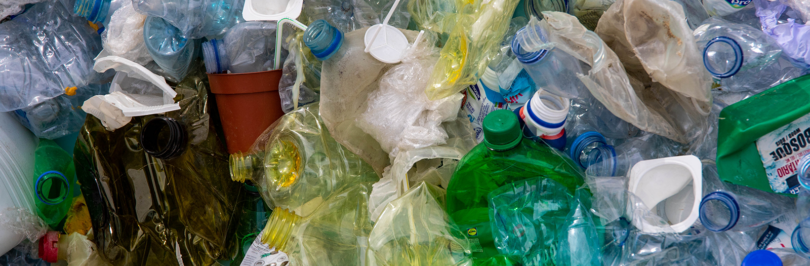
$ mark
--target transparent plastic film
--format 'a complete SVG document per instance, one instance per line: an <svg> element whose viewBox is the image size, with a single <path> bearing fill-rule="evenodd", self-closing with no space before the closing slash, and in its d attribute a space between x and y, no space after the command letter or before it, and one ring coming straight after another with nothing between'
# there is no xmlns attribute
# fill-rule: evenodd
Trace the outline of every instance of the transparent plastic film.
<svg viewBox="0 0 810 266"><path fill-rule="evenodd" d="M476 11L471 14L457 14L456 22L449 38L442 49L439 60L436 64L432 73L425 92L431 100L441 99L459 92L466 87L475 83L498 52L499 46L509 28L510 15L516 7L519 1L509 0L495 0L486 2L476 2L469 6L463 6Z"/></svg>
<svg viewBox="0 0 810 266"><path fill-rule="evenodd" d="M324 200L339 191L356 184L370 184L380 179L369 165L356 155L335 141L325 127L319 115L319 104L315 103L297 109L285 115L260 135L247 154L238 153L230 155L230 170L232 180L241 182L250 181L258 187L261 195L269 206L279 207L293 211L297 214L306 217Z"/></svg>
<svg viewBox="0 0 810 266"><path fill-rule="evenodd" d="M303 33L299 33L291 36L283 41L288 41L287 46L289 53L286 59L283 63L282 77L279 83L279 92L283 111L287 113L296 108L319 100L320 80L322 61L316 59L307 46L302 41Z"/></svg>
<svg viewBox="0 0 810 266"><path fill-rule="evenodd" d="M380 217L375 224L369 235L369 249L367 261L372 265L423 265L427 266L432 265L472 265L471 252L471 244L459 228L452 223L444 210L444 190L428 183L422 182L410 189L400 197L386 204Z"/></svg>
<svg viewBox="0 0 810 266"><path fill-rule="evenodd" d="M109 23L102 33L102 44L105 52L111 55L118 56L130 60L139 64L144 65L153 60L152 59L146 47L143 36L144 24L147 16L137 12L132 5L132 1L123 1L123 6L113 13Z"/></svg>

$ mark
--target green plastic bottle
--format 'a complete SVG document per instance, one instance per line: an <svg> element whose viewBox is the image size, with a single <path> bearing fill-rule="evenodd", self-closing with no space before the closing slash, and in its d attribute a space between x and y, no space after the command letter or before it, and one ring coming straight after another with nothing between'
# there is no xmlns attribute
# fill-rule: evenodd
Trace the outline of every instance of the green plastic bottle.
<svg viewBox="0 0 810 266"><path fill-rule="evenodd" d="M484 252L474 252L475 265L481 265L487 261L500 256L495 246L490 222L487 195L492 191L508 183L535 177L550 178L564 186L571 194L584 183L581 172L572 160L548 147L522 137L517 118L513 113L507 110L498 110L489 114L483 121L484 140L462 158L447 188L447 212L460 229L471 239L477 239Z"/></svg>
<svg viewBox="0 0 810 266"><path fill-rule="evenodd" d="M65 151L52 140L45 139L41 139L35 153L34 189L36 196L36 200L37 214L53 229L58 229L59 224L66 216L71 206L73 196L72 187L76 185L75 170L74 164L72 156Z"/></svg>

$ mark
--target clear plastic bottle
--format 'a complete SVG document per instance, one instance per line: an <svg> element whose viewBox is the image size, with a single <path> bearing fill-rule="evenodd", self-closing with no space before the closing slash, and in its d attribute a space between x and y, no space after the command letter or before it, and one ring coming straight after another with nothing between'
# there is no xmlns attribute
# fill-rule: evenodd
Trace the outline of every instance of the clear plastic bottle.
<svg viewBox="0 0 810 266"><path fill-rule="evenodd" d="M698 47L702 52L704 66L714 78L725 90L734 92L739 91L745 91L770 87L782 78L782 69L777 62L782 53L781 47L761 30L747 25L731 23L722 19L713 17L705 21L703 25L697 28L694 33Z"/></svg>
<svg viewBox="0 0 810 266"><path fill-rule="evenodd" d="M587 73L586 69L583 69L582 63L576 58L561 50L548 46L545 30L537 24L531 23L518 31L512 43L512 51L518 60L522 63L525 70L536 84L538 88L542 88L547 91L555 95L567 98L574 98L585 97L588 90L576 74Z"/></svg>
<svg viewBox="0 0 810 266"><path fill-rule="evenodd" d="M371 167L361 159L339 144L331 136L319 116L319 104L312 104L297 109L281 118L258 138L247 154L239 153L231 154L229 162L231 178L235 181L242 182L249 180L258 187L261 194L269 206L279 207L293 211L301 216L308 216L318 204L333 193L354 184L376 182L379 178Z"/></svg>
<svg viewBox="0 0 810 266"><path fill-rule="evenodd" d="M244 5L244 0L209 0L199 1L177 0L133 0L133 5L138 12L145 14L151 17L158 17L163 19L169 24L177 28L182 36L191 39L196 39L208 36L215 36L223 34L227 29L242 20L241 12Z"/></svg>
<svg viewBox="0 0 810 266"><path fill-rule="evenodd" d="M264 22L247 22L240 23L228 30L223 39L214 39L202 44L202 49L207 73L225 73L229 71L232 73L245 73L265 71L273 67L275 46L276 23Z"/></svg>
<svg viewBox="0 0 810 266"><path fill-rule="evenodd" d="M158 17L149 17L145 20L143 33L146 45L148 51L156 63L172 77L178 81L182 80L188 73L190 64L199 49L197 46L199 41L195 39L190 39L183 37L181 31L167 22L163 19Z"/></svg>
<svg viewBox="0 0 810 266"><path fill-rule="evenodd" d="M41 139L35 153L34 190L36 197L37 214L53 229L59 229L57 227L66 216L72 203L73 195L73 188L76 184L76 178L75 169L72 156L65 151L51 140Z"/></svg>
<svg viewBox="0 0 810 266"><path fill-rule="evenodd" d="M290 261L290 265L311 266L328 266L361 265L365 257L364 253L368 245L368 237L372 228L367 205L371 187L371 183L357 183L322 200L313 206L314 210L308 215L302 216L295 212L276 207L269 219L261 237L262 242L275 249L288 254Z"/></svg>
<svg viewBox="0 0 810 266"><path fill-rule="evenodd" d="M721 188L708 191L701 201L699 218L704 227L710 231L721 232L732 230L737 231L744 231L770 223L788 212L795 210L795 204L793 199L782 195L774 194L743 186L728 183L724 183Z"/></svg>
<svg viewBox="0 0 810 266"><path fill-rule="evenodd" d="M467 236L478 240L485 251L473 253L476 259L486 259L498 255L491 230L487 196L492 191L508 183L539 176L555 180L564 186L571 193L584 183L581 172L570 159L560 155L552 148L522 137L516 115L507 110L498 110L490 113L483 121L484 141L462 158L448 185L447 192L447 212Z"/></svg>
<svg viewBox="0 0 810 266"><path fill-rule="evenodd" d="M310 24L305 32L303 41L306 46L310 48L310 50L316 58L322 61L325 61L332 57L337 51L339 51L343 43L344 36L342 31L326 22L325 20L317 20Z"/></svg>
<svg viewBox="0 0 810 266"><path fill-rule="evenodd" d="M124 5L124 2L130 0L76 0L73 10L75 14L85 18L89 21L97 24L101 24L108 27L110 20L115 11Z"/></svg>
<svg viewBox="0 0 810 266"><path fill-rule="evenodd" d="M37 137L54 140L72 134L77 133L84 123L87 114L81 108L82 104L92 96L105 93L109 90L109 85L104 85L92 84L86 87L75 89L70 95L64 94L32 106L13 111L15 115L23 125L34 133Z"/></svg>

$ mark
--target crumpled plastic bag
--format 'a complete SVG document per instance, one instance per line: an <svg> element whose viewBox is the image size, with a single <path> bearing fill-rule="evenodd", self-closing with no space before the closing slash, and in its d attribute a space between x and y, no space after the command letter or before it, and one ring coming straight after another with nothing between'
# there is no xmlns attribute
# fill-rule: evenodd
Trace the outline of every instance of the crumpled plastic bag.
<svg viewBox="0 0 810 266"><path fill-rule="evenodd" d="M442 122L456 119L463 98L463 94L456 94L436 100L430 100L424 92L427 85L428 78L438 57L439 50L434 46L435 40L431 35L423 32L402 58L402 62L388 70L380 79L379 89L369 94L367 104L367 109L357 119L358 127L378 141L382 149L387 152L392 160L401 152L409 150L444 144L448 136L441 126Z"/></svg>
<svg viewBox="0 0 810 266"><path fill-rule="evenodd" d="M102 34L102 43L104 50L111 55L118 56L135 62L139 64L144 65L151 61L152 58L147 49L144 41L143 34L144 23L147 16L136 11L132 5L132 1L124 1L123 6L114 12L110 19L109 23Z"/></svg>
<svg viewBox="0 0 810 266"><path fill-rule="evenodd" d="M170 112L165 115L182 124L188 135L185 151L176 158L164 160L146 154L139 137L143 126L152 116L133 118L132 122L115 131L107 131L95 117L88 117L76 144L74 158L79 182L91 217L99 256L114 265L211 265L231 252L233 231L237 223L233 219L236 215L242 185L225 178L229 175L228 154L209 111L212 107L209 97L205 72L200 61L195 61L189 75L180 83L173 86L180 99L181 110Z"/></svg>
<svg viewBox="0 0 810 266"><path fill-rule="evenodd" d="M685 130L692 130L691 134L698 134L700 127L694 128L686 122L694 122L691 118L700 116L694 109L693 103L660 85L645 90L642 84L633 84L635 80L629 77L626 71L626 66L607 44L594 33L585 29L573 16L558 12L544 12L545 19L541 21L533 20L530 24L536 23L547 32L548 42L553 44L556 49L560 49L591 66L590 72L576 74L585 85L592 96L617 117L632 124L642 130L657 134L682 143L688 143L691 139ZM684 119L678 120L676 116L688 116ZM602 18L603 20L611 16L607 13ZM600 23L599 29L605 25ZM698 123L703 120L695 119ZM684 124L677 124L681 120ZM671 110L678 112L667 112Z"/></svg>
<svg viewBox="0 0 810 266"><path fill-rule="evenodd" d="M806 70L810 68L810 48L807 44L810 40L810 26L796 23L794 19L788 19L786 23L779 23L779 18L785 11L787 6L779 1L753 0L757 10L756 14L760 19L762 30L776 41L782 48L782 52L790 58L793 64Z"/></svg>
<svg viewBox="0 0 810 266"><path fill-rule="evenodd" d="M651 0L618 0L600 19L596 32L620 58L628 74L647 84L649 80L659 83L671 90L702 103L711 103L710 89L713 80L703 65L702 54L698 49L691 30L687 24L686 17L682 6L676 2Z"/></svg>
<svg viewBox="0 0 810 266"><path fill-rule="evenodd" d="M471 253L471 243L456 225L451 222L444 208L445 191L430 184L423 182L409 190L401 197L387 204L379 219L375 224L369 236L369 242L367 256L367 265L403 266L408 265L438 266L442 265L467 266L473 265Z"/></svg>
<svg viewBox="0 0 810 266"><path fill-rule="evenodd" d="M302 36L302 32L289 38L287 45L288 55L283 63L282 72L282 76L279 83L279 92L282 109L285 113L290 113L294 109L319 100L321 67L323 62L316 59L307 46L303 45Z"/></svg>
<svg viewBox="0 0 810 266"><path fill-rule="evenodd" d="M380 176L390 161L386 152L382 149L379 143L368 134L359 128L356 121L367 108L369 94L378 90L382 76L393 65L382 63L364 51L365 47L364 38L367 27L346 34L340 51L344 55L323 62L321 76L321 89L320 112L324 123L336 141L363 159L372 166ZM417 32L400 29L411 43L415 39Z"/></svg>

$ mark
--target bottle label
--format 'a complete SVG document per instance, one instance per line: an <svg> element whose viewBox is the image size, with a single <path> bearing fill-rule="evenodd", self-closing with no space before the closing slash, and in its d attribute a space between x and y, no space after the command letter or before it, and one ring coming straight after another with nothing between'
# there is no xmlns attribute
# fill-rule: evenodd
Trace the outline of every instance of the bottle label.
<svg viewBox="0 0 810 266"><path fill-rule="evenodd" d="M785 193L798 194L799 190L799 183L797 175L797 169L799 161L805 154L810 153L810 113L790 123L759 138L756 143L757 149L761 157L770 186L772 190L778 193Z"/></svg>
<svg viewBox="0 0 810 266"><path fill-rule="evenodd" d="M781 248L792 249L791 241L791 237L784 231L776 227L769 225L767 229L765 230L756 243L756 249L766 249L768 250L776 248Z"/></svg>
<svg viewBox="0 0 810 266"><path fill-rule="evenodd" d="M284 263L289 261L288 255L283 252L274 250L276 248L271 248L266 244L262 243L260 239L261 233L255 239L245 254L245 256L240 266L268 265L273 266L278 266L287 265Z"/></svg>
<svg viewBox="0 0 810 266"><path fill-rule="evenodd" d="M479 143L483 141L483 130L482 126L483 120L490 112L501 109L505 109L506 105L503 103L494 103L487 99L486 94L477 84L470 85L465 92L466 98L462 108L466 113L473 128L477 142Z"/></svg>
<svg viewBox="0 0 810 266"><path fill-rule="evenodd" d="M731 7L739 9L744 7L748 5L752 0L725 0Z"/></svg>

